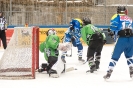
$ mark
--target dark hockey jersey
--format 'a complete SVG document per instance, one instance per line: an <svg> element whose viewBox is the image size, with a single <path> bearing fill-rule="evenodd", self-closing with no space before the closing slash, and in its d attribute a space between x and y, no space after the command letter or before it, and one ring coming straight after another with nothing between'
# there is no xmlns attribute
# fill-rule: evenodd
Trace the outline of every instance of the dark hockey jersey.
<svg viewBox="0 0 133 88"><path fill-rule="evenodd" d="M5 17L1 17L0 20L0 30L6 30L7 28L7 23Z"/></svg>

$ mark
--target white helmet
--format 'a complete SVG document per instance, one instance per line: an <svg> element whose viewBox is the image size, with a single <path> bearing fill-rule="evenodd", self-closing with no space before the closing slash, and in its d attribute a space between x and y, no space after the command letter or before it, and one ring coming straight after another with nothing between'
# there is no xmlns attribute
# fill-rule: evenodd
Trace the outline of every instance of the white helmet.
<svg viewBox="0 0 133 88"><path fill-rule="evenodd" d="M56 31L52 28L50 28L47 32L47 36L52 35L56 35Z"/></svg>

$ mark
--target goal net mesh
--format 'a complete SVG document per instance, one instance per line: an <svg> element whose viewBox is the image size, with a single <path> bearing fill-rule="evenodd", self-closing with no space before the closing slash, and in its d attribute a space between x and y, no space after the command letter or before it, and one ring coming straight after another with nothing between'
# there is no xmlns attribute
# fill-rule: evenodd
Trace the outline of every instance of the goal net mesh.
<svg viewBox="0 0 133 88"><path fill-rule="evenodd" d="M14 32L10 41L8 44L7 48L4 52L2 58L0 60L0 78L3 79L26 79L35 78L35 70L37 66L37 62L39 57L38 45L39 41L38 43L39 28L37 27L15 27L14 30Z"/></svg>

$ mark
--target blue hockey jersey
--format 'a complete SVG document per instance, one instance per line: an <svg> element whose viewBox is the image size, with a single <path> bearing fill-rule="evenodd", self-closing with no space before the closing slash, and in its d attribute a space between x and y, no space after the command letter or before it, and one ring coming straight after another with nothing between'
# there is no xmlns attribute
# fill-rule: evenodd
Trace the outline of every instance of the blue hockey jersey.
<svg viewBox="0 0 133 88"><path fill-rule="evenodd" d="M131 18L124 14L115 14L111 19L110 28L111 30L117 32L126 28L128 28L132 29L133 27L133 23Z"/></svg>

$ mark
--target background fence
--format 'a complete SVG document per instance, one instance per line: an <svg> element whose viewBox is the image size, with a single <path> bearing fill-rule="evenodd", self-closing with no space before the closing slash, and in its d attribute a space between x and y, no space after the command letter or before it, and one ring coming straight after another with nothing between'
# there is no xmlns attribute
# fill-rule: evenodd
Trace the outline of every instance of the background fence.
<svg viewBox="0 0 133 88"><path fill-rule="evenodd" d="M72 18L78 18L89 17L92 21L93 24L100 25L109 25L110 19L112 16L112 15L116 13L116 10L117 6L122 5L126 6L128 10L128 15L132 17L133 19L133 0L0 0L0 10L4 12L4 15L7 19L8 25L23 25L26 23L28 23L30 25L67 25Z"/></svg>

